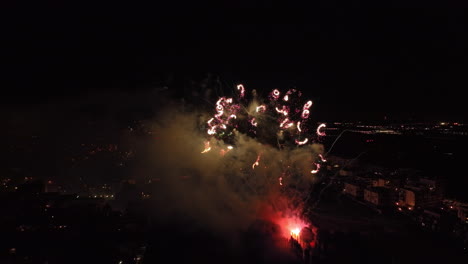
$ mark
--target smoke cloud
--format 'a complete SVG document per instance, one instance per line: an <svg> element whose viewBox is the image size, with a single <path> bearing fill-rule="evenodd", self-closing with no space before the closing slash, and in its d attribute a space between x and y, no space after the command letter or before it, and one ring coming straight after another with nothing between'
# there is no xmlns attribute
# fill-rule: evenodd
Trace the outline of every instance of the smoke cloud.
<svg viewBox="0 0 468 264"><path fill-rule="evenodd" d="M173 217L182 217L191 221L193 225L210 230L218 234L225 234L232 237L234 233L247 230L256 220L261 219L277 223L284 229L296 223L301 222L300 217L302 203L315 179L311 171L316 154L324 152L321 144L311 144L299 147L295 146L277 147L279 146L262 143L257 139L234 129L234 137L229 144L215 138L207 138L205 125L210 116L206 113L195 111L184 111L180 104L171 104L159 112L154 121L149 121L146 125L154 130L154 138L144 146L146 154L145 161L138 170L146 172L143 177L159 179L153 196L154 209L161 220L171 221ZM203 153L206 140L210 142L210 151ZM284 237L289 236L288 230L280 230ZM258 166L252 168L258 158Z"/></svg>

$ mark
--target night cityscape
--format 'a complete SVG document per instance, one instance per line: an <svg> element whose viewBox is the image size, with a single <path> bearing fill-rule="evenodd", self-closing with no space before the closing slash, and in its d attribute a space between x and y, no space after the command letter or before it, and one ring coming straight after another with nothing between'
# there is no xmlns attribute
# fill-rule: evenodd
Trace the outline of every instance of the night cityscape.
<svg viewBox="0 0 468 264"><path fill-rule="evenodd" d="M467 37L465 3L450 1L440 6L435 2L410 1L384 5L359 1L312 1L303 5L226 1L207 3L163 3L131 4L109 3L76 4L51 1L30 5L6 4L2 37L1 113L0 220L0 264L110 263L115 264L184 263L361 263L468 263L468 181L467 172L468 122L466 110Z"/></svg>

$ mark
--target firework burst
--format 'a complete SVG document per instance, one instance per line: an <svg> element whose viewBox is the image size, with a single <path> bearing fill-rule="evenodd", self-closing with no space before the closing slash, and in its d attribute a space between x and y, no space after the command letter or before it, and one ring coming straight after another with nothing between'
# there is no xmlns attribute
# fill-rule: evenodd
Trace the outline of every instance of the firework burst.
<svg viewBox="0 0 468 264"><path fill-rule="evenodd" d="M236 132L244 133L253 136L259 141L268 143L268 139L275 139L279 149L303 147L309 144L313 144L318 142L320 137L327 135L322 130L326 125L321 123L315 130L315 135L311 134L308 123L310 114L310 110L313 104L311 100L301 103L301 99L302 93L293 88L283 94L277 88L270 92L266 101L261 104L257 101L253 99L249 104L241 103L246 101L246 90L243 84L239 84L236 89L237 95L232 98L220 97L216 103L215 110L215 114L206 122L207 126L207 135L212 138L230 143L235 143L235 136ZM317 162L311 162L312 169L310 173L315 174L319 171L321 162L326 162L321 153ZM208 140L202 153L205 153L211 150ZM253 164L252 168L258 165L260 154L257 159ZM227 151L221 151L223 157ZM254 109L254 111L249 111L249 109Z"/></svg>

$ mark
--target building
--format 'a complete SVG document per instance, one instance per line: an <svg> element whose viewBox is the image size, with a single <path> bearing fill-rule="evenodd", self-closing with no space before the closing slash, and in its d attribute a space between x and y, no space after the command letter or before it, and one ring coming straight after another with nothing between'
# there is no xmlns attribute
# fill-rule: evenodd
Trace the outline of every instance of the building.
<svg viewBox="0 0 468 264"><path fill-rule="evenodd" d="M364 189L362 184L357 182L348 182L344 184L343 194L344 193L350 195L356 198L361 198L363 197Z"/></svg>
<svg viewBox="0 0 468 264"><path fill-rule="evenodd" d="M429 188L436 188L437 183L436 180L432 179L424 178L420 178L419 181L421 184L427 186Z"/></svg>
<svg viewBox="0 0 468 264"><path fill-rule="evenodd" d="M446 210L442 207L432 207L426 209L420 214L418 218L420 223L422 227L432 230L432 231L448 233L450 234L454 232L457 219L456 215L451 212Z"/></svg>
<svg viewBox="0 0 468 264"><path fill-rule="evenodd" d="M401 188L399 195L399 204L403 206L412 207L425 207L436 206L440 204L442 200L442 197L439 192L436 192L434 188L407 186L403 187L405 188Z"/></svg>
<svg viewBox="0 0 468 264"><path fill-rule="evenodd" d="M390 207L396 202L397 198L395 193L393 189L384 187L369 187L371 188L366 188L364 191L364 200L367 202L379 207Z"/></svg>
<svg viewBox="0 0 468 264"><path fill-rule="evenodd" d="M380 177L376 179L373 179L372 182L372 186L375 187L399 187L401 183L401 180L398 178L390 178Z"/></svg>
<svg viewBox="0 0 468 264"><path fill-rule="evenodd" d="M354 174L354 172L352 170L345 168L339 170L339 175L342 176L353 176Z"/></svg>

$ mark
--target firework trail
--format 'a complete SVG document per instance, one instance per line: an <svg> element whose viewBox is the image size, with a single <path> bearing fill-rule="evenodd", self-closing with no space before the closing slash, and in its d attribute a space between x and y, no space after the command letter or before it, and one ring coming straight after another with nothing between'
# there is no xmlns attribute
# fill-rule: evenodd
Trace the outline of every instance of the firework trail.
<svg viewBox="0 0 468 264"><path fill-rule="evenodd" d="M342 131L337 137L334 141L329 149L326 153L325 155L328 155L333 149L333 148L338 141L344 133L349 131L351 130L346 129Z"/></svg>
<svg viewBox="0 0 468 264"><path fill-rule="evenodd" d="M334 179L338 176L339 172L338 170L330 179L329 183L319 192L318 197L314 204L310 207L309 206L309 210L312 210L316 208L317 207L321 200L321 198L325 190L329 188L332 184ZM367 152L361 152L355 157L346 163L342 168L343 169L347 168L350 165L355 161L361 157L362 155L366 153ZM305 202L305 204L310 197L311 196L308 196Z"/></svg>

